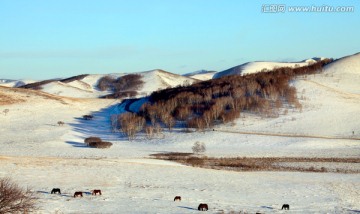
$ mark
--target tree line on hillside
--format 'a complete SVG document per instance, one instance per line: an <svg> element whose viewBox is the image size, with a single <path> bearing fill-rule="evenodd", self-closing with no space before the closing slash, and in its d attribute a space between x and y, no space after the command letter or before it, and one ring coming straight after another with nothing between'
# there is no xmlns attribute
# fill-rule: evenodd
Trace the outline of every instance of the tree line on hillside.
<svg viewBox="0 0 360 214"><path fill-rule="evenodd" d="M244 111L251 112L267 117L276 117L280 108L284 107L296 109L301 109L302 107L296 95L296 88L289 84L296 76L314 74L322 71L322 67L332 61L332 59L326 59L306 66L292 68L288 67L276 68L271 71L266 71L242 76L238 75L227 76L220 78L196 83L189 86L180 86L153 92L149 97L149 102L143 104L139 112L135 113L126 113L119 116L118 123L125 134L129 136L135 136L136 133L147 128L161 125L166 127L171 131L177 122L181 122L187 128L195 128L199 132L212 127L216 124L231 122L240 117L240 113Z"/></svg>
<svg viewBox="0 0 360 214"><path fill-rule="evenodd" d="M138 90L143 86L144 82L142 79L142 75L138 74L130 74L117 78L115 78L111 76L105 76L100 79L99 80L97 84L98 89L102 91L108 90L114 92L110 94L103 97L104 98L119 98L130 97L134 97L138 94L137 91Z"/></svg>
<svg viewBox="0 0 360 214"><path fill-rule="evenodd" d="M79 75L68 78L62 79L57 79L45 80L37 82L27 84L17 87L20 88L30 89L37 90L41 90L43 85L48 84L52 82L58 81L60 82L67 83L78 80L80 81L81 80L87 76L89 75L87 74L81 74L83 75Z"/></svg>

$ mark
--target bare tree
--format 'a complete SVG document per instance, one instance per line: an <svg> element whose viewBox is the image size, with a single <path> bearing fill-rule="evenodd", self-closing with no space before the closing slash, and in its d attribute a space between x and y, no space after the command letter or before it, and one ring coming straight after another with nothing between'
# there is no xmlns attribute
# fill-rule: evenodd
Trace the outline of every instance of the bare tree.
<svg viewBox="0 0 360 214"><path fill-rule="evenodd" d="M155 133L158 135L162 134L162 128L160 124L158 123L156 123L155 126Z"/></svg>
<svg viewBox="0 0 360 214"><path fill-rule="evenodd" d="M3 178L1 179L0 180L0 214L15 213L28 213L36 210L37 209L36 202L36 198L33 192L31 192L29 188L25 189L21 188L18 184L14 183L10 178Z"/></svg>
<svg viewBox="0 0 360 214"><path fill-rule="evenodd" d="M197 154L202 153L204 153L206 151L206 147L204 143L200 142L196 141L198 142L195 142L192 148L193 153Z"/></svg>
<svg viewBox="0 0 360 214"><path fill-rule="evenodd" d="M146 126L145 131L146 131L146 135L148 139L152 139L154 135L154 128L155 130L154 126L150 125L151 126Z"/></svg>

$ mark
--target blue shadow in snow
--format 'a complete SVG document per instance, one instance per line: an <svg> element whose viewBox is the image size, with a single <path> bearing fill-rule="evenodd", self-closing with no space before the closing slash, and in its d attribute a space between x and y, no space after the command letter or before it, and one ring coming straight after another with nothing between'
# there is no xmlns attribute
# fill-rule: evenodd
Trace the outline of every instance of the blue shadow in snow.
<svg viewBox="0 0 360 214"><path fill-rule="evenodd" d="M37 191L37 193L45 194L56 195L63 197L71 197L71 196L64 194L51 194L50 192L42 191Z"/></svg>
<svg viewBox="0 0 360 214"><path fill-rule="evenodd" d="M77 142L67 141L66 142L66 143L72 145L74 147L86 148L90 148L92 147L88 147L86 144Z"/></svg>
<svg viewBox="0 0 360 214"><path fill-rule="evenodd" d="M354 210L348 209L347 211L353 212L356 213L360 213L360 210Z"/></svg>
<svg viewBox="0 0 360 214"><path fill-rule="evenodd" d="M182 208L190 210L198 210L191 207L179 206L177 207Z"/></svg>

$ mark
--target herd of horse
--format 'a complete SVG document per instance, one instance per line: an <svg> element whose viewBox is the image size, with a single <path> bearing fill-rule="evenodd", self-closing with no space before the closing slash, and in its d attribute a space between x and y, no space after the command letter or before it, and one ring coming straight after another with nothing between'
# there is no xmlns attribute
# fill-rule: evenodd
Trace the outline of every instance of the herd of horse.
<svg viewBox="0 0 360 214"><path fill-rule="evenodd" d="M61 194L61 192L60 188L53 188L51 192L51 194ZM95 189L91 191L92 196L93 195L98 195L96 194L102 195L102 194L101 190L97 189ZM79 197L83 197L83 192L81 191L76 191L73 196L74 198Z"/></svg>
<svg viewBox="0 0 360 214"><path fill-rule="evenodd" d="M200 203L198 206L198 210L201 211L206 211L209 209L208 205L204 203ZM74 198L79 197L83 197L83 192L81 191L76 191L73 196ZM91 191L92 196L93 195L98 195L96 194L102 195L101 190L97 189L95 189ZM53 188L51 192L51 194L61 194L61 190L58 188ZM92 120L94 116L90 115L83 115L83 119L88 120ZM281 210L286 209L284 210L289 210L290 208L291 207L287 204L283 204ZM174 201L181 201L181 196L175 196ZM58 125L62 127L65 123L62 121L58 121Z"/></svg>
<svg viewBox="0 0 360 214"><path fill-rule="evenodd" d="M209 209L208 205L204 203L200 203L198 206L198 210L201 211L207 211ZM93 195L98 195L96 194L102 195L102 193L100 189L95 189L91 191L92 196ZM51 194L61 194L61 192L60 188L53 188L51 192ZM79 197L83 197L83 192L81 191L76 191L73 196L74 198ZM281 210L286 209L284 210L289 210L290 208L289 204L283 204ZM175 196L174 199L174 201L181 201L181 196Z"/></svg>
<svg viewBox="0 0 360 214"><path fill-rule="evenodd" d="M207 211L209 208L207 204L201 203L200 203L198 207L198 210L201 211ZM283 204L281 210L286 209L284 210L289 210L290 208L289 204ZM175 196L174 199L174 201L181 201L181 196ZM256 213L259 214L261 213Z"/></svg>

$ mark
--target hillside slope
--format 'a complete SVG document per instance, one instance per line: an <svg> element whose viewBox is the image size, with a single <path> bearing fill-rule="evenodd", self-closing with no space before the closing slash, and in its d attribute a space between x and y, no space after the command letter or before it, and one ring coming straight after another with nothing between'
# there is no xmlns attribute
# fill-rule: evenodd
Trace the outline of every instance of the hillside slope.
<svg viewBox="0 0 360 214"><path fill-rule="evenodd" d="M236 126L229 129L233 130L252 132L278 133L298 135L302 135L329 136L338 137L342 136L347 137L353 137L360 136L360 107L360 54L356 54L341 58L323 67L323 72L318 74L298 77L293 83L297 90L297 94L303 107L301 111L294 111L290 109L289 113L285 114L286 109L284 109L282 114L277 118L262 119L254 117L255 122L247 119L240 119L236 122Z"/></svg>
<svg viewBox="0 0 360 214"><path fill-rule="evenodd" d="M324 67L325 76L319 83L323 84L334 89L349 93L353 93L360 94L360 53L355 54L341 58L328 65Z"/></svg>
<svg viewBox="0 0 360 214"><path fill-rule="evenodd" d="M315 62L317 61L313 59L309 59L299 62L268 62L264 61L264 62L260 61L256 62L248 62L231 68L217 73L213 76L214 79L224 77L222 76L237 75L242 75L254 73L259 72L265 69L266 70L271 70L278 67L288 67L305 66Z"/></svg>
<svg viewBox="0 0 360 214"><path fill-rule="evenodd" d="M160 89L164 89L169 87L173 87L181 85L191 84L197 81L198 80L192 79L194 78L179 75L168 72L158 69L154 70L152 70L144 72L138 73L143 76L143 81L145 82L142 90L140 90L140 93L146 94L150 94L151 92L156 91Z"/></svg>

